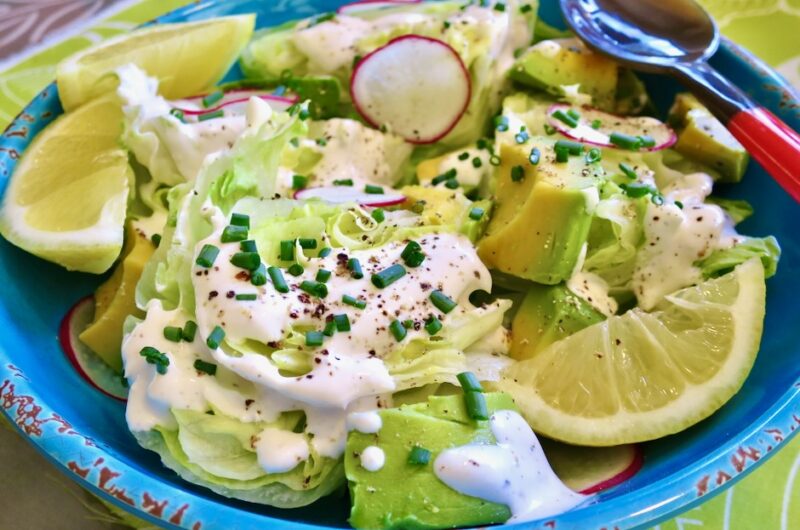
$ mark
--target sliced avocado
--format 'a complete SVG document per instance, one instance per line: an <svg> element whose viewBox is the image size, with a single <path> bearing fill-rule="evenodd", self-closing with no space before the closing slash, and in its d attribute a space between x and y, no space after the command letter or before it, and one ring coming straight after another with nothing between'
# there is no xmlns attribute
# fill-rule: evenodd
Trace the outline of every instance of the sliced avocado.
<svg viewBox="0 0 800 530"><path fill-rule="evenodd" d="M681 129L686 126L686 119L689 111L697 109L707 110L692 93L680 93L675 96L674 103L668 112L667 123L674 128Z"/></svg>
<svg viewBox="0 0 800 530"><path fill-rule="evenodd" d="M148 239L140 234L129 224L126 230L126 238L122 259L110 277L95 291L95 312L93 322L79 335L79 339L116 371L122 371L121 347L123 335L123 323L130 314L140 318L144 318L144 313L137 309L135 301L135 288L146 263L155 250L153 243Z"/></svg>
<svg viewBox="0 0 800 530"><path fill-rule="evenodd" d="M463 394L449 396L431 396L425 402L379 411L383 425L376 434L367 434L354 431L349 434L345 452L345 469L350 489L352 508L349 523L357 529L432 529L503 523L511 517L509 507L459 493L438 479L433 470L433 463L442 450L472 443L496 443L487 422L477 422L469 418L465 409ZM378 471L369 471L361 466L360 455L368 446L377 446L385 455L385 464ZM489 413L500 410L517 410L510 396L500 393L486 393L485 397ZM427 449L431 453L428 464L409 464L409 452L415 447Z"/></svg>
<svg viewBox="0 0 800 530"><path fill-rule="evenodd" d="M482 236L490 220L493 203L489 200L484 200L472 202L460 191L441 187L432 187L415 185L402 187L400 191L406 196L404 207L422 215L422 223L427 226L446 225L452 225L461 233L465 235L474 243ZM476 208L483 210L483 214L477 219L470 218L470 213Z"/></svg>
<svg viewBox="0 0 800 530"><path fill-rule="evenodd" d="M556 163L552 141L544 138L536 138L523 145L502 144L501 149L501 163L497 171L495 212L478 247L479 256L486 265L502 272L548 285L558 284L571 276L586 243L595 207L599 199L595 177L603 170L596 164L588 164L583 156L570 156L567 162ZM540 150L540 162L536 165L530 164L529 157L534 147Z"/></svg>
<svg viewBox="0 0 800 530"><path fill-rule="evenodd" d="M678 142L674 145L677 151L700 162L708 165L720 172L722 181L729 182L740 182L745 172L749 159L749 155L745 149L725 127L714 116L702 109L695 109L689 111L686 117L686 126L678 135Z"/></svg>
<svg viewBox="0 0 800 530"><path fill-rule="evenodd" d="M593 105L604 110L613 111L618 78L618 65L613 61L589 50L575 38L544 40L532 46L518 58L510 72L511 79L525 85L544 90L559 97L566 95L562 87L579 84L579 92L590 95L593 99Z"/></svg>
<svg viewBox="0 0 800 530"><path fill-rule="evenodd" d="M594 308L582 298L573 293L563 284L551 286L532 284L518 310L512 323L511 356L519 360L530 358L549 345L593 324L605 320L605 316Z"/></svg>

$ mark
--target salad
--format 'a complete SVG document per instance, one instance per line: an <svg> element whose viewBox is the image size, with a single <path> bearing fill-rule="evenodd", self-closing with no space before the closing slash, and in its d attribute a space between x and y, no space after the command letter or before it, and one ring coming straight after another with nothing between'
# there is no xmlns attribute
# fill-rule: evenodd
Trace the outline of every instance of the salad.
<svg viewBox="0 0 800 530"><path fill-rule="evenodd" d="M59 89L67 114L42 132L22 158L0 209L0 232L14 244L68 268L97 273L114 268L110 278L66 316L64 345L98 389L126 400L126 419L132 435L182 478L229 498L287 508L303 506L347 488L354 528L444 528L535 520L593 503L593 494L633 476L643 462L638 444L678 432L710 416L737 392L756 358L764 318L765 279L775 273L781 250L775 238L740 235L736 225L754 212L747 202L715 195L715 183L740 181L749 155L709 112L689 94L679 94L666 122L660 121L642 83L633 72L589 51L575 38L539 22L531 0L424 1L361 1L324 14L253 32L252 15L150 28L107 46L102 65L88 53L59 67ZM91 194L72 193L94 229L63 223L48 229L30 190L42 190L50 136L63 139L80 123L79 139L95 137L85 163L67 167L65 178L95 179ZM148 39L202 64L204 52L174 42L197 32L238 59L244 79L219 85L230 60L167 74L148 50Z"/></svg>

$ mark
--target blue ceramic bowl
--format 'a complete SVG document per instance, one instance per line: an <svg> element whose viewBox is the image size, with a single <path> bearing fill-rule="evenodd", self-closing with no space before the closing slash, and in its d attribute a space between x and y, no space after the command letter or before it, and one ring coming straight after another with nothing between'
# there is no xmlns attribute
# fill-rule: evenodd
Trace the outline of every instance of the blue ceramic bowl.
<svg viewBox="0 0 800 530"><path fill-rule="evenodd" d="M157 456L140 448L128 431L124 417L124 405L94 390L74 371L56 341L58 323L70 306L95 288L101 278L66 271L18 250L0 239L0 409L52 463L95 494L160 526L210 530L230 527L238 530L345 527L349 503L344 496L333 496L303 509L283 510L232 501L185 482L161 465ZM739 394L710 419L681 434L646 444L644 469L630 481L599 495L596 504L547 520L524 525L528 528L629 528L652 525L706 500L751 471L790 439L800 425L800 311L797 300L797 272L800 268L800 233L795 226L800 217L800 208L753 162L742 184L721 191L729 196L749 199L757 212L741 229L748 234L777 236L784 249L778 274L768 282L768 309L761 352L752 374ZM798 131L800 127L799 97L781 78L743 50L725 42L711 61L721 72ZM257 12L259 26L275 25L286 20L334 9L342 0L213 0L196 3L164 16L156 22L187 21L237 13ZM20 154L37 132L61 113L56 86L49 86L26 108L0 139L0 195L5 187ZM663 110L678 87L667 78L651 77L647 79L652 94ZM541 12L546 21L558 23L557 1L543 0Z"/></svg>

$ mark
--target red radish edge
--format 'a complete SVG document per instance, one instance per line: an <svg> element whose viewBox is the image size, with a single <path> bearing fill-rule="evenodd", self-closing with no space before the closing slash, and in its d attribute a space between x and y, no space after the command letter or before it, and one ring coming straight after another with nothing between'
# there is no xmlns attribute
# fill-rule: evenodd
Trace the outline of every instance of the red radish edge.
<svg viewBox="0 0 800 530"><path fill-rule="evenodd" d="M632 447L634 453L633 458L628 466L624 470L613 476L596 484L579 491L579 493L586 495L594 494L609 489L622 483L633 477L642 467L644 462L644 458L642 450L638 444Z"/></svg>
<svg viewBox="0 0 800 530"><path fill-rule="evenodd" d="M345 14L353 8L356 7L367 6L371 4L383 4L388 6L397 5L407 5L421 3L423 0L358 0L341 6L336 10L337 14Z"/></svg>
<svg viewBox="0 0 800 530"><path fill-rule="evenodd" d="M245 102L254 96L266 101L272 101L278 103L282 103L290 106L299 102L299 97L292 97L278 96L271 94L266 94L256 91L252 91L245 89L240 89L227 92L225 94L247 93L251 94L247 96L227 101L214 107L196 110L192 109L187 109L174 107L187 115L198 115L215 112L231 105ZM192 101L201 99L206 96L195 96L187 99Z"/></svg>
<svg viewBox="0 0 800 530"><path fill-rule="evenodd" d="M126 402L127 400L108 392L99 386L87 373L79 362L72 342L79 339L73 336L71 330L71 322L78 314L84 305L94 303L94 297L90 295L79 300L71 307L63 318L59 326L58 337L59 342L69 362L82 378L88 382L93 387L109 397L122 402Z"/></svg>
<svg viewBox="0 0 800 530"><path fill-rule="evenodd" d="M571 129L564 123L557 119L552 117L553 112L560 109L563 110L575 107L564 103L555 103L549 107L546 113L548 123L560 133L570 139L589 145L600 147L617 147L613 144L609 143L602 143L578 138L570 133ZM640 151L653 152L658 151L672 147L677 141L677 135L674 130L662 121L662 125L670 131L670 136L667 141L652 147L638 150ZM583 108L602 113L622 120L627 119L627 117L611 113L587 106L583 106Z"/></svg>
<svg viewBox="0 0 800 530"><path fill-rule="evenodd" d="M432 42L446 47L455 58L460 66L467 81L467 96L463 107L454 120L442 133L432 138L420 140L414 140L404 139L409 143L417 145L431 144L443 138L453 130L463 116L470 104L472 97L472 81L469 71L456 51L448 44L440 40L434 38L413 34L411 35L403 35L392 40L383 46L369 53L357 63L351 76L349 88L350 93L353 104L357 112L374 128L379 129L381 124L376 123L368 117L359 104L354 94L354 87L358 74L362 67L367 62L369 58L394 44L406 40L423 40Z"/></svg>
<svg viewBox="0 0 800 530"><path fill-rule="evenodd" d="M398 193L386 194L369 194L353 191L354 200L345 202L354 202L362 206L373 207L382 207L395 206L401 204L406 201L406 197ZM319 186L297 190L292 197L297 200L305 200L314 198L325 199L324 194L319 195L315 194L314 190L322 191L328 189L340 190L338 188L348 188L350 187L326 186ZM357 200L359 196L369 198L369 201ZM308 195L308 191L313 193L308 197L303 197L304 194ZM383 200L379 199L383 196Z"/></svg>

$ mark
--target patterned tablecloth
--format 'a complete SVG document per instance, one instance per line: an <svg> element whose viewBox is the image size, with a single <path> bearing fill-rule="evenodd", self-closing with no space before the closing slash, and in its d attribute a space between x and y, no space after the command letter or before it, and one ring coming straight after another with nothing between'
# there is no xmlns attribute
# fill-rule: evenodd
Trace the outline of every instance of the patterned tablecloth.
<svg viewBox="0 0 800 530"><path fill-rule="evenodd" d="M0 0L0 129L4 128L25 104L54 77L55 64L70 53L116 34L129 30L138 24L189 2L182 0ZM9 429L0 424L0 477L15 477L14 481L0 481L0 529L95 530L118 528L76 486L60 475ZM688 530L692 528L715 530L800 530L800 442L799 438L743 481L708 502L656 527L660 530ZM800 89L800 0L701 0L718 21L723 33L767 61Z"/></svg>

